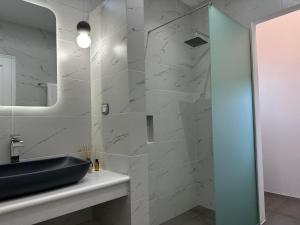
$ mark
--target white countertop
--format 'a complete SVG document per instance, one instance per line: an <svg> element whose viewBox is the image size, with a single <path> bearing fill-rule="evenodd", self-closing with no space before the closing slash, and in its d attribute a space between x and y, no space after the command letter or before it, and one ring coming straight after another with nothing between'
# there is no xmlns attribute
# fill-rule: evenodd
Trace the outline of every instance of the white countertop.
<svg viewBox="0 0 300 225"><path fill-rule="evenodd" d="M95 172L87 174L79 183L72 185L48 191L23 197L5 201L0 202L0 218L2 214L7 214L30 207L34 207L55 201L61 200L65 198L69 198L73 196L76 196L90 192L96 191L100 189L104 189L113 186L126 183L130 180L129 176L111 172L102 170L101 172Z"/></svg>

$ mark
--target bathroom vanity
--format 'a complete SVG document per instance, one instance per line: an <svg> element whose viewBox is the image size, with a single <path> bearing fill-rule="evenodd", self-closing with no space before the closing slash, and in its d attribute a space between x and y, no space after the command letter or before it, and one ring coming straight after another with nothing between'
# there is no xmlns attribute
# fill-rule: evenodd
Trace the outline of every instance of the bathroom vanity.
<svg viewBox="0 0 300 225"><path fill-rule="evenodd" d="M87 174L79 183L65 187L28 196L0 202L0 225L30 225L38 223L62 216L70 213L82 210L116 199L127 196L129 192L129 176L128 176L107 171L103 171L95 173Z"/></svg>

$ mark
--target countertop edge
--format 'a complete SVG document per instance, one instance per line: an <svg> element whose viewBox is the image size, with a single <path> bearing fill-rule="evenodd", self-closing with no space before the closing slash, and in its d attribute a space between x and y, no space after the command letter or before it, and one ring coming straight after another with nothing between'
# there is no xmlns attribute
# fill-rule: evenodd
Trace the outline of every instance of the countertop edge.
<svg viewBox="0 0 300 225"><path fill-rule="evenodd" d="M22 209L39 205L46 203L48 203L77 195L83 194L85 193L94 191L100 189L104 189L108 187L118 185L124 183L126 183L130 181L130 177L126 175L114 173L113 172L105 171L115 175L119 175L120 177L115 178L115 180L96 183L94 184L88 184L85 186L80 187L76 187L76 183L74 186L74 190L67 190L61 187L61 192L59 192L60 189L57 189L54 191L58 193L51 193L51 191L43 193L42 195L46 195L45 196L41 196L41 194L40 194L32 195L28 197L24 197L24 201L23 203L21 198L15 201L21 201L19 202L13 202L14 200L10 202L4 202L3 204L7 203L9 205L5 206L6 205L2 206L1 205L0 203L0 216L4 214L10 213L14 211L22 210ZM68 189L72 186L67 186ZM34 197L38 197L35 200Z"/></svg>

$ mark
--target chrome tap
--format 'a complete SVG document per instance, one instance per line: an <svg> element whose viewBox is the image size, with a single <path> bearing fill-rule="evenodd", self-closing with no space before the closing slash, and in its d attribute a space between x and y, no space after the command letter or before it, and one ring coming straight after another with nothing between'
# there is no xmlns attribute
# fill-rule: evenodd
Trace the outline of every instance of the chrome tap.
<svg viewBox="0 0 300 225"><path fill-rule="evenodd" d="M20 135L11 135L10 144L10 149L11 163L15 163L19 162L20 154L19 149L24 147L24 141L22 140Z"/></svg>

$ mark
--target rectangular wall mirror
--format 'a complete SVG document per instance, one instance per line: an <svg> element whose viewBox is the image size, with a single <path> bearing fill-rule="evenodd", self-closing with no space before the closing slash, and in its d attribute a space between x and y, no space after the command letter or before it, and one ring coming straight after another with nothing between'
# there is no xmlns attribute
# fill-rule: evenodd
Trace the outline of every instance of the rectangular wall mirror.
<svg viewBox="0 0 300 225"><path fill-rule="evenodd" d="M5 106L50 106L56 103L57 99L57 59L56 36L56 18L53 12L46 8L21 0L1 0L0 3L0 105Z"/></svg>

